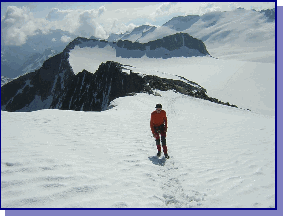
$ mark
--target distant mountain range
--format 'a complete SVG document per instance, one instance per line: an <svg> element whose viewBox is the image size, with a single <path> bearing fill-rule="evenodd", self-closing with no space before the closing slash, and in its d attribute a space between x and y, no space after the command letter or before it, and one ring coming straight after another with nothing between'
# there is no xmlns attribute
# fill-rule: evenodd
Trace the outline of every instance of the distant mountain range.
<svg viewBox="0 0 284 216"><path fill-rule="evenodd" d="M132 72L124 73L124 65L110 61L101 64L94 74L84 70L75 75L69 61L70 52L76 48L90 48L94 47L101 48L111 47L116 52L116 57L129 58L140 58L145 55L150 58L161 58L201 56L210 56L207 47L203 41L189 34L195 29L197 34L207 43L212 42L224 43L237 41L236 44L241 45L236 38L244 37L261 43L268 40L273 39L274 32L265 31L257 38L251 30L257 30L259 34L265 26L271 26L272 11L256 12L239 9L232 12L216 12L199 16L175 17L159 28L148 26L142 26L122 36L123 40L110 41L78 37L69 43L62 52L50 48L45 50L39 55L29 50L28 61L18 65L24 75L10 81L7 77L1 77L6 84L1 87L1 110L10 111L32 111L42 109L65 109L89 111L99 111L107 109L111 101L115 98L141 92L154 94L154 89L175 91L187 95L225 105L237 107L208 96L205 89L196 83L185 79L179 80L173 80L147 75L143 76ZM4 48L2 54L2 60L7 61ZM24 54L24 50L18 54L19 60ZM148 41L151 37L157 39ZM243 23L243 25L236 25L236 23ZM247 32L252 32L249 36ZM115 35L111 35L115 39Z"/></svg>
<svg viewBox="0 0 284 216"><path fill-rule="evenodd" d="M239 9L228 12L214 12L202 15L192 15L175 17L170 20L160 27L145 25L137 27L130 32L122 34L111 34L107 40L109 42L116 42L121 41L117 45L117 50L118 56L127 57L138 57L146 53L150 55L146 48L155 44L162 43L161 38L168 39L167 36L174 35L178 33L187 33L193 38L204 43L207 49L200 53L210 53L209 49L214 45L215 47L229 45L248 47L259 43L262 47L267 46L274 48L275 34L275 9L271 9L259 11ZM39 69L45 60L62 51L70 41L74 40L78 36L59 30L55 30L45 34L38 32L36 36L29 37L26 44L18 47L14 46L1 46L1 75L10 78L14 78L23 74ZM158 50L165 56L183 56L190 51L185 46L179 50L174 51L164 43L163 50ZM127 47L130 51L119 54L119 46ZM161 54L154 54L152 51L152 57L161 56ZM191 53L191 56L198 55L195 53ZM89 39L97 39L94 36ZM136 53L134 47L138 48Z"/></svg>
<svg viewBox="0 0 284 216"><path fill-rule="evenodd" d="M177 31L181 31L185 30L189 28L200 19L200 16L198 15L190 15L186 16L183 16L175 17L170 20L163 25L164 26L166 26Z"/></svg>
<svg viewBox="0 0 284 216"><path fill-rule="evenodd" d="M224 12L213 12L205 14L201 16L197 15L179 16L173 18L158 28L154 26L144 25L134 28L133 31L122 34L111 34L107 40L109 41L128 40L134 42L148 43L147 42L180 32L188 33L192 36L201 40L207 44L206 42L219 42L223 43L225 41L217 41L224 39L228 40L233 37L229 33L235 34L234 31L241 32L256 30L256 34L259 34L258 28L270 22L275 22L275 9L270 9L258 11L253 10L249 11L241 8L239 8L234 11ZM266 29L262 33L266 34Z"/></svg>
<svg viewBox="0 0 284 216"><path fill-rule="evenodd" d="M1 75L8 76L6 75L10 75L10 77L14 77L14 78L20 75L22 75L26 73L32 72L40 68L44 62L44 61L58 53L58 51L57 50L53 50L49 48L45 50L44 51L42 54L38 53L33 53L35 54L28 55L28 57L23 63L18 66L16 70L6 70L7 66L8 67L10 66L6 64L1 65ZM10 72L9 73L9 74L6 73Z"/></svg>
<svg viewBox="0 0 284 216"><path fill-rule="evenodd" d="M139 38L141 38L154 31L158 28L154 26L144 25L143 25L138 27L137 27L132 30L131 32L127 32L123 34L112 34L108 37L107 41L112 42L116 42L119 40L128 40L134 42L138 41Z"/></svg>

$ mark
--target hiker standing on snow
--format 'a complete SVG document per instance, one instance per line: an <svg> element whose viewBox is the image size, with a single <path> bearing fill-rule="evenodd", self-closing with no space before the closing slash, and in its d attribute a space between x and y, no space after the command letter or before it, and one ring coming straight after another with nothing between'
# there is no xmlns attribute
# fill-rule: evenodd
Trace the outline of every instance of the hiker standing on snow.
<svg viewBox="0 0 284 216"><path fill-rule="evenodd" d="M151 130L153 135L156 140L157 149L158 151L157 156L160 157L161 153L160 135L161 133L161 139L163 150L166 159L167 158L168 160L169 157L167 153L166 139L167 125L167 118L166 113L163 109L162 111L162 105L160 104L156 104L156 111L154 111L151 113L151 117L150 124Z"/></svg>

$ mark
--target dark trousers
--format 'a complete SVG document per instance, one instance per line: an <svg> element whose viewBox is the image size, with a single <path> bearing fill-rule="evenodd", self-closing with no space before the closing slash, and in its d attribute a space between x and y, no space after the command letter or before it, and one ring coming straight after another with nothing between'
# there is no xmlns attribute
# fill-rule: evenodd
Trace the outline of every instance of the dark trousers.
<svg viewBox="0 0 284 216"><path fill-rule="evenodd" d="M157 127L154 127L155 131L154 136L156 140L156 143L158 152L161 152L161 144L160 144L162 140L162 145L164 154L167 154L166 137L166 133L164 124ZM161 135L161 140L160 138Z"/></svg>

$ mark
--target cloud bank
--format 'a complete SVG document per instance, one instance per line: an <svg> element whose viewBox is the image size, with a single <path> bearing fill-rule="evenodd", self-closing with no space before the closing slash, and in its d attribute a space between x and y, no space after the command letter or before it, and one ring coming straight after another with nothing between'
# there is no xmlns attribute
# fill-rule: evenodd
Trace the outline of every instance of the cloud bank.
<svg viewBox="0 0 284 216"><path fill-rule="evenodd" d="M1 21L1 41L6 45L14 45L19 46L25 44L28 37L41 33L47 34L51 30L59 29L75 34L79 36L87 37L94 36L101 38L106 38L107 34L103 27L97 20L101 16L103 15L106 10L104 6L103 6L96 10L60 10L57 8L53 8L45 18L36 19L27 7L23 7L9 6L4 16ZM61 41L65 42L69 42L69 40L66 36L61 38Z"/></svg>
<svg viewBox="0 0 284 216"><path fill-rule="evenodd" d="M20 8L13 6L9 6L5 15L2 19L1 22L1 42L3 42L7 45L16 45L18 46L24 44L26 41L28 36L31 36L37 34L39 30L45 33L48 28L48 22L44 19L36 19L34 18L32 13L25 7Z"/></svg>

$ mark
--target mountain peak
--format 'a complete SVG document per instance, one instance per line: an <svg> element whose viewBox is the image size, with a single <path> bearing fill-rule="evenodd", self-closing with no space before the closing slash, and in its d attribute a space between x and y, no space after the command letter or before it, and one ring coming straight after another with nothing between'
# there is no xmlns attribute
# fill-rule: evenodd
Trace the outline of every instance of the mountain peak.
<svg viewBox="0 0 284 216"><path fill-rule="evenodd" d="M200 19L200 16L198 15L190 15L186 16L181 16L175 17L170 20L164 24L162 25L165 26L166 26L177 31L182 31L189 28Z"/></svg>

